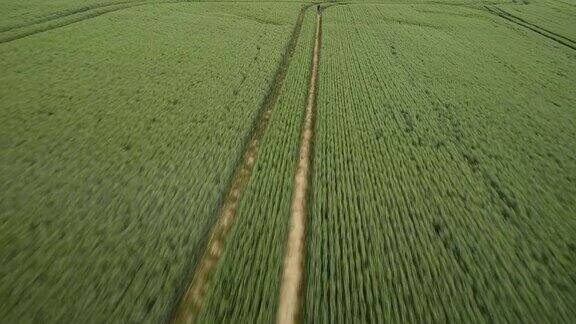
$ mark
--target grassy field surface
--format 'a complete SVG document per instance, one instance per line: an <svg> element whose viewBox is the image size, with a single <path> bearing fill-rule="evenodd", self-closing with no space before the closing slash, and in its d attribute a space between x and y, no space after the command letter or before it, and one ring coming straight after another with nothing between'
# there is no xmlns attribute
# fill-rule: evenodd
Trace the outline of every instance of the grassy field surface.
<svg viewBox="0 0 576 324"><path fill-rule="evenodd" d="M463 7L435 6L335 6L325 11L322 55L320 68L311 213L309 219L305 320L311 323L345 323L384 320L391 322L467 322L474 318L480 322L569 322L575 315L576 263L576 158L576 112L573 108L576 101L576 52L536 33L527 32L487 12Z"/></svg>
<svg viewBox="0 0 576 324"><path fill-rule="evenodd" d="M300 8L299 4L206 4L149 5L121 11L0 45L0 83L11 87L0 87L0 184L1 189L0 256L2 263L0 279L0 317L1 321L94 322L157 322L167 317L173 303L183 288L201 241L211 226L221 192L226 185L278 64Z"/></svg>

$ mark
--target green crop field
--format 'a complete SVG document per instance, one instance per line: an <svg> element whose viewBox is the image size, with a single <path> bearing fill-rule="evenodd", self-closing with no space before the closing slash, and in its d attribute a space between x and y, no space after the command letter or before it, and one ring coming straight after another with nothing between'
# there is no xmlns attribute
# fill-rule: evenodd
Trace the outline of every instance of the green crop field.
<svg viewBox="0 0 576 324"><path fill-rule="evenodd" d="M576 317L576 4L575 0L318 1L6 0L0 3L0 323L274 323L445 323L572 323Z"/></svg>

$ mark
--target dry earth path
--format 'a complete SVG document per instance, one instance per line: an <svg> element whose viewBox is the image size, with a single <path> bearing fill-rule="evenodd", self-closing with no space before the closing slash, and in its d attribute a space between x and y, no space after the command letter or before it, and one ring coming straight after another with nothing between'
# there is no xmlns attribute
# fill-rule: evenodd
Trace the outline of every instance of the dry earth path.
<svg viewBox="0 0 576 324"><path fill-rule="evenodd" d="M277 323L287 324L298 322L300 311L300 301L304 271L305 237L305 229L309 183L311 153L314 134L314 117L316 102L318 70L320 55L322 15L318 5L316 19L316 30L313 54L312 67L309 86L308 99L302 128L298 158L298 163L294 179L294 186L291 207L291 217L285 253L278 311L277 316Z"/></svg>

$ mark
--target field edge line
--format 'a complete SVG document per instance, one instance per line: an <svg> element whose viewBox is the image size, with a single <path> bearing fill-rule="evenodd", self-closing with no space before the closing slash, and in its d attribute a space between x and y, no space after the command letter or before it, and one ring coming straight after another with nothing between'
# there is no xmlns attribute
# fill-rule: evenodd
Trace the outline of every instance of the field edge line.
<svg viewBox="0 0 576 324"><path fill-rule="evenodd" d="M249 181L255 161L258 146L265 133L274 107L283 84L284 79L300 35L305 13L310 5L305 5L301 9L282 58L276 70L274 79L262 103L261 108L256 117L250 135L244 145L243 153L237 165L225 192L224 199L217 211L217 219L209 234L209 238L202 249L204 251L193 272L184 293L177 302L169 318L170 323L193 323L200 312L211 275L220 258L225 241L225 237L229 230L235 216L242 195Z"/></svg>

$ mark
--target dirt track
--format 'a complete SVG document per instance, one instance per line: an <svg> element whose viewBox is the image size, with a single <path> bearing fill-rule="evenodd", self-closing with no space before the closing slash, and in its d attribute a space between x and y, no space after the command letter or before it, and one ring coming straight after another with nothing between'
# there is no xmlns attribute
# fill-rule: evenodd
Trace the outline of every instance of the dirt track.
<svg viewBox="0 0 576 324"><path fill-rule="evenodd" d="M193 323L200 312L205 294L212 274L220 258L225 242L225 238L234 219L242 195L249 181L257 155L258 146L266 131L271 115L279 94L300 34L306 8L305 6L300 13L288 44L283 58L276 72L274 81L263 103L260 116L257 120L250 139L245 147L244 154L237 167L227 193L218 214L218 219L211 233L203 255L199 261L189 285L179 304L172 315L172 323Z"/></svg>
<svg viewBox="0 0 576 324"><path fill-rule="evenodd" d="M278 311L277 316L277 322L282 324L297 323L300 311L300 302L301 290L304 268L306 211L307 207L307 196L308 192L312 141L314 134L314 112L316 104L317 80L321 38L321 12L318 8L316 19L316 31L308 98L304 121L302 127L298 163L294 181L294 188L291 205L291 214L290 225L285 253Z"/></svg>

